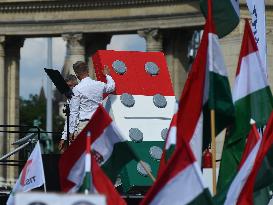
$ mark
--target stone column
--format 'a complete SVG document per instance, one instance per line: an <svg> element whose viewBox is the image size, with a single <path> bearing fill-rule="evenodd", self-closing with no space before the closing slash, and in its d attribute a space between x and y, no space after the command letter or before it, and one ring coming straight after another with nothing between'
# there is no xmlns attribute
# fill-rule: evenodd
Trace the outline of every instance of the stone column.
<svg viewBox="0 0 273 205"><path fill-rule="evenodd" d="M99 35L92 34L85 37L86 41L85 40L86 50L86 61L88 64L90 69L89 71L90 77L95 78L95 73L93 65L92 57L96 52L98 50L106 50L107 44L110 42L112 35L103 34Z"/></svg>
<svg viewBox="0 0 273 205"><path fill-rule="evenodd" d="M183 88L187 77L187 73L189 65L187 56L188 50L188 44L191 38L192 33L191 31L173 30L169 30L164 33L163 45L164 51L166 57L167 63L171 78L176 98L179 99Z"/></svg>
<svg viewBox="0 0 273 205"><path fill-rule="evenodd" d="M73 68L72 65L77 61L84 61L85 59L85 54L84 39L82 34L64 34L62 35L63 39L67 42L66 48L67 48L65 60L63 69L62 73L64 77L68 75L69 74L74 74Z"/></svg>
<svg viewBox="0 0 273 205"><path fill-rule="evenodd" d="M66 54L64 63L62 71L62 74L64 78L68 75L71 74L75 74L73 70L73 64L77 61L85 61L85 43L83 35L80 33L71 33L67 34L63 34L62 36L63 38L66 42ZM64 105L66 102L64 95L62 95L57 91L56 95L55 93L55 98L58 99L59 113L59 115L65 118L65 116L63 112Z"/></svg>
<svg viewBox="0 0 273 205"><path fill-rule="evenodd" d="M146 42L146 51L162 51L163 48L162 43L162 36L163 36L161 32L157 29L146 29L142 30L139 30L138 33L141 37L145 38Z"/></svg>
<svg viewBox="0 0 273 205"><path fill-rule="evenodd" d="M7 96L7 125L19 125L20 116L19 113L20 100L19 97L19 71L20 53L20 49L23 45L25 39L17 38L13 38L6 41L6 59L5 63L7 80L6 78L7 86L7 91L6 89ZM10 144L19 139L19 134L15 133L9 133L7 136L7 144L6 142L7 149L7 153L14 149L13 145ZM10 166L8 169L7 175L8 179L12 180L17 178L19 173L18 171L18 167ZM17 154L10 157L9 159L18 159L18 154ZM13 128L8 130L15 131L19 129Z"/></svg>
<svg viewBox="0 0 273 205"><path fill-rule="evenodd" d="M0 36L0 80L1 84L0 89L0 125L4 125L5 123L5 36ZM2 132L0 132L0 156L2 156L6 153L5 146L5 137L6 135ZM3 182L6 176L5 177L6 170L4 166L1 166L0 169L0 181ZM3 128L0 128L1 131L3 131Z"/></svg>
<svg viewBox="0 0 273 205"><path fill-rule="evenodd" d="M4 125L5 123L5 117L4 119L5 113L5 83L4 85L5 79L5 36L0 36L0 80L1 84L0 89L0 125Z"/></svg>

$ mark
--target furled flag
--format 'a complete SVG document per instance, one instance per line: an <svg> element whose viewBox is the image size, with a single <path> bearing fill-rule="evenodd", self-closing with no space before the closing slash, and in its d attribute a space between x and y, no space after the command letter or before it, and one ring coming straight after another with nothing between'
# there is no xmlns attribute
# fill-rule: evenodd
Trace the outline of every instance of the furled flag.
<svg viewBox="0 0 273 205"><path fill-rule="evenodd" d="M124 139L116 126L104 108L100 105L85 128L81 132L77 137L77 138L69 147L60 158L59 167L61 190L65 192L71 192L73 193L79 190L83 183L85 175L86 137L87 132L91 131L91 142L92 156L94 156L101 167L103 167L105 172L111 176L113 180L127 162L137 158ZM105 182L106 176L98 170L96 173L92 171L99 169L91 162L91 171L94 188L99 193L106 194L108 203L115 204L123 204L122 200L108 179ZM101 192L98 190L108 190L110 193ZM112 201L110 197L114 197L116 201ZM97 185L94 180L100 181ZM98 185L106 187L102 188L97 186Z"/></svg>
<svg viewBox="0 0 273 205"><path fill-rule="evenodd" d="M231 179L237 171L238 165L241 159L245 144L246 138L249 132L250 128L249 122L251 118L255 119L258 128L262 128L266 123L273 107L273 98L266 77L263 72L262 65L255 40L248 21L246 20L242 44L236 75L235 83L233 93L233 99L235 106L235 124L229 131L225 139L220 167L220 169L217 186L217 190L221 191Z"/></svg>
<svg viewBox="0 0 273 205"><path fill-rule="evenodd" d="M209 15L205 25L203 36L198 51L182 93L179 104L179 111L182 115L177 116L177 120L181 125L181 129L177 130L179 136L183 136L186 141L190 142L191 147L199 164L201 164L202 146L207 147L211 139L210 118L210 110L214 108L216 115L216 134L220 133L223 129L233 122L234 112L234 108L225 65L217 36L214 31L214 26L211 15Z"/></svg>
<svg viewBox="0 0 273 205"><path fill-rule="evenodd" d="M12 205L15 203L14 200L14 195L18 192L26 192L38 187L43 186L41 185L45 184L45 179L43 165L40 146L39 141L38 141L35 147L27 161L23 169L20 174L19 178L13 188L8 199L7 204L8 205Z"/></svg>
<svg viewBox="0 0 273 205"><path fill-rule="evenodd" d="M224 37L225 36L234 30L239 23L240 19L240 15L239 0L220 0L222 1L217 0L213 0L213 19L215 23L217 34L220 38ZM200 6L202 13L203 11L204 16L207 16L207 0L200 0Z"/></svg>
<svg viewBox="0 0 273 205"><path fill-rule="evenodd" d="M262 139L263 138L259 136L256 125L254 121L252 121L251 131L250 132L247 138L247 143L245 147L241 162L240 163L238 172L236 175L229 184L225 187L224 191L221 192L217 194L214 198L214 200L215 204L219 205L223 204L224 205L236 205L238 201L239 196L254 165L255 160L261 144Z"/></svg>
<svg viewBox="0 0 273 205"><path fill-rule="evenodd" d="M251 205L255 204L254 203L253 198L254 200L253 192L254 194L254 188L257 176L263 162L264 158L268 152L271 147L272 149L273 141L273 112L272 112L267 124L266 127L262 140L257 156L255 160L253 168L252 168L248 178L247 179L243 188L239 195L237 204L242 205L246 204Z"/></svg>

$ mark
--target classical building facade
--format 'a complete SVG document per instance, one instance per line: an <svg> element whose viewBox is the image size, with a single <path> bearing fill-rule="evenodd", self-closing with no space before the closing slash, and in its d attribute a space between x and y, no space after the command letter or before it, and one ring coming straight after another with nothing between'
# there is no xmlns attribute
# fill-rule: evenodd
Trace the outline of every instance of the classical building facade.
<svg viewBox="0 0 273 205"><path fill-rule="evenodd" d="M19 124L19 69L20 49L23 45L24 39L34 37L62 37L67 43L67 54L65 60L63 72L64 75L71 73L72 63L78 60L86 60L92 65L89 57L99 49L106 49L106 45L110 42L112 35L119 34L138 34L146 39L147 51L161 51L165 52L175 91L178 97L186 77L187 63L187 46L188 42L191 38L192 33L196 28L200 29L205 20L199 10L198 0L187 1L183 0L114 0L110 1L106 0L79 0L75 1L61 0L0 0L0 78L2 83L0 87L0 124ZM11 149L11 142L15 141L13 135L1 136L0 147L0 156L7 152ZM0 177L3 179L12 179L18 176L17 170L12 167L8 167L8 170L1 168Z"/></svg>
<svg viewBox="0 0 273 205"><path fill-rule="evenodd" d="M23 45L25 38L38 37L62 37L67 43L67 54L65 60L63 72L64 75L71 73L72 63L78 60L86 60L92 65L89 57L99 49L106 49L106 45L110 42L112 35L119 34L137 34L146 39L147 51L161 51L165 53L168 66L176 96L180 95L182 89L187 76L188 64L188 45L194 31L202 29L205 20L200 12L198 0L104 0L16 0L0 0L0 114L0 124L19 124L19 69L20 49ZM221 40L230 76L233 80L236 67L243 29L243 25L240 24L234 32ZM273 0L267 1L268 57L268 64L270 69L273 63L272 48L272 30L273 26L272 13ZM11 149L10 144L14 141L14 136L8 135L4 136L1 132L0 155L7 152ZM9 170L0 167L0 178L5 179L12 179L18 176L17 170L12 167L8 167ZM248 17L247 7L242 2L242 17ZM269 72L271 78L272 80L272 72Z"/></svg>

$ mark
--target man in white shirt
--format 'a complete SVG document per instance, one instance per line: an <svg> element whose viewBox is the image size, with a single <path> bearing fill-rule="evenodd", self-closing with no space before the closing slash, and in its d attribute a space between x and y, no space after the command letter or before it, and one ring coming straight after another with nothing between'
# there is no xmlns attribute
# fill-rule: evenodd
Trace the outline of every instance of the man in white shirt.
<svg viewBox="0 0 273 205"><path fill-rule="evenodd" d="M89 77L89 71L88 67L86 63L81 61L77 61L73 66L73 69L77 77L81 81L78 85L74 87L73 91L73 95L70 103L70 118L69 123L70 141L73 141L75 137L86 125L96 110L98 106L103 100L103 93L112 93L115 89L115 82L109 74L109 68L105 67L103 72L106 77L107 83L102 82L94 80ZM79 122L77 126L77 121Z"/></svg>
<svg viewBox="0 0 273 205"><path fill-rule="evenodd" d="M65 123L64 128L63 130L61 139L59 143L58 148L61 154L62 153L63 153L67 147L66 148L65 140L67 140L67 122L65 119ZM70 88L70 90L71 88L73 93L73 88L78 84L77 77L74 75L70 74L70 76L69 74L65 80L67 84ZM67 104L70 105L70 99L67 99ZM65 108L68 109L70 108Z"/></svg>

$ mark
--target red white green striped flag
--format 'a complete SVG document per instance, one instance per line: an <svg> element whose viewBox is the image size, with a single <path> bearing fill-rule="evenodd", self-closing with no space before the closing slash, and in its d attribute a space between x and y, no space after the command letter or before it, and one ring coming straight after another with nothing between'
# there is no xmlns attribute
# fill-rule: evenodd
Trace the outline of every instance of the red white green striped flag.
<svg viewBox="0 0 273 205"><path fill-rule="evenodd" d="M212 199L207 187L204 184L202 177L201 170L196 160L197 157L201 162L203 130L204 118L207 119L207 112L208 108L214 108L217 114L216 116L217 122L230 122L225 119L232 119L233 109L233 105L229 88L229 85L223 61L221 54L217 35L215 35L211 18L209 18L206 23L204 32L201 43L187 80L179 103L177 115L177 120L173 120L166 142L165 149L169 149L170 145L176 144L174 152L169 160L160 162L164 164L158 175L157 180L146 195L140 205L161 205L170 204L174 205L195 204L212 204ZM218 124L223 126L217 130L219 131L227 125L226 123ZM217 88L225 88L221 90ZM210 139L210 131L208 136Z"/></svg>
<svg viewBox="0 0 273 205"><path fill-rule="evenodd" d="M62 191L73 193L79 190L82 185L83 185L85 173L86 145L86 133L90 131L92 135L91 138L92 161L91 165L92 183L94 191L106 195L107 200L107 204L125 204L124 200L118 194L113 185L100 166L106 166L111 171L113 175L121 170L126 163L136 158L134 154L124 139L108 114L102 106L99 106L87 125L77 137L77 138L69 147L60 158L59 167L60 182ZM101 164L98 166L97 162ZM93 158L96 158L95 162Z"/></svg>
<svg viewBox="0 0 273 205"><path fill-rule="evenodd" d="M178 143L182 146L178 146L171 158L168 162L163 174L159 175L156 181L150 189L141 203L141 205L164 205L168 204L177 205L181 205L190 204L188 205L201 204L205 205L208 204L212 204L212 201L210 193L208 189L204 184L202 176L201 170L192 152L188 142L184 141L185 142ZM182 136L178 136L178 140L183 140Z"/></svg>
<svg viewBox="0 0 273 205"><path fill-rule="evenodd" d="M170 158L172 154L175 149L176 144L177 128L177 114L176 112L173 116L172 120L169 127L165 143L163 151L161 158L159 167L157 176L160 176L163 172L166 166L168 161Z"/></svg>
<svg viewBox="0 0 273 205"><path fill-rule="evenodd" d="M91 176L91 165L91 134L89 130L86 135L86 144L85 161L85 175L83 183L81 187L80 188L80 192L85 192L83 193L87 194L94 191L91 189L93 188Z"/></svg>
<svg viewBox="0 0 273 205"><path fill-rule="evenodd" d="M216 134L220 133L224 128L233 123L234 113L234 108L225 65L217 36L215 32L214 26L211 15L210 15L206 22L204 31L197 55L193 63L183 90L178 109L180 114L177 117L176 121L182 124L178 128L173 121L171 125L165 147L167 149L177 141L175 141L176 131L178 136L182 136L186 141L190 143L191 148L199 164L201 165L202 148L207 147L211 139L210 110L214 108L216 115ZM159 172L161 172L166 160L166 154L164 150L162 157Z"/></svg>
<svg viewBox="0 0 273 205"><path fill-rule="evenodd" d="M273 112L272 112L267 124L266 127L258 153L254 163L254 165L240 194L238 200L237 204L242 205L246 204L250 205L254 205L254 198L253 194L254 192L254 188L257 176L260 169L263 161L270 148L272 148L273 142Z"/></svg>
<svg viewBox="0 0 273 205"><path fill-rule="evenodd" d="M195 204L212 204L212 198L207 186L203 182L201 170L195 158L188 141L185 140L183 135L178 135L177 130L181 130L182 122L177 120L178 116L183 114L182 110L180 109L177 114L175 114L172 120L169 130L165 145L165 148L161 159L159 173L156 181L145 196L140 205L161 205L170 204L174 205ZM169 157L168 154L168 150L169 152L174 145L175 147L173 154Z"/></svg>
<svg viewBox="0 0 273 205"><path fill-rule="evenodd" d="M177 117L177 121L182 123L181 128L177 130L178 135L183 135L186 140L189 141L192 149L198 161L201 165L202 147L207 147L211 138L210 113L211 108L215 110L216 126L216 134L220 133L222 130L233 122L234 110L227 73L224 61L217 36L215 32L213 20L211 15L209 15L205 25L203 36L194 62L183 90L179 105L179 109L183 114Z"/></svg>
<svg viewBox="0 0 273 205"><path fill-rule="evenodd" d="M221 191L229 182L237 171L238 165L241 159L245 144L246 138L249 132L250 128L249 122L251 118L255 119L258 128L262 128L266 123L273 108L273 100L269 85L261 62L256 43L248 21L246 19L245 25L245 29L242 44L236 75L235 83L233 93L233 99L236 111L235 116L235 123L228 133L225 139L222 156L219 175L218 179L217 190Z"/></svg>
<svg viewBox="0 0 273 205"><path fill-rule="evenodd" d="M217 194L218 195L214 197L214 200L215 204L222 205L222 204L227 205L235 205L238 203L238 199L241 192L249 176L252 169L253 169L256 158L261 144L262 138L259 134L257 130L257 128L255 123L252 119L252 123L251 130L247 138L247 143L240 163L238 172L231 182L225 189L225 190Z"/></svg>

